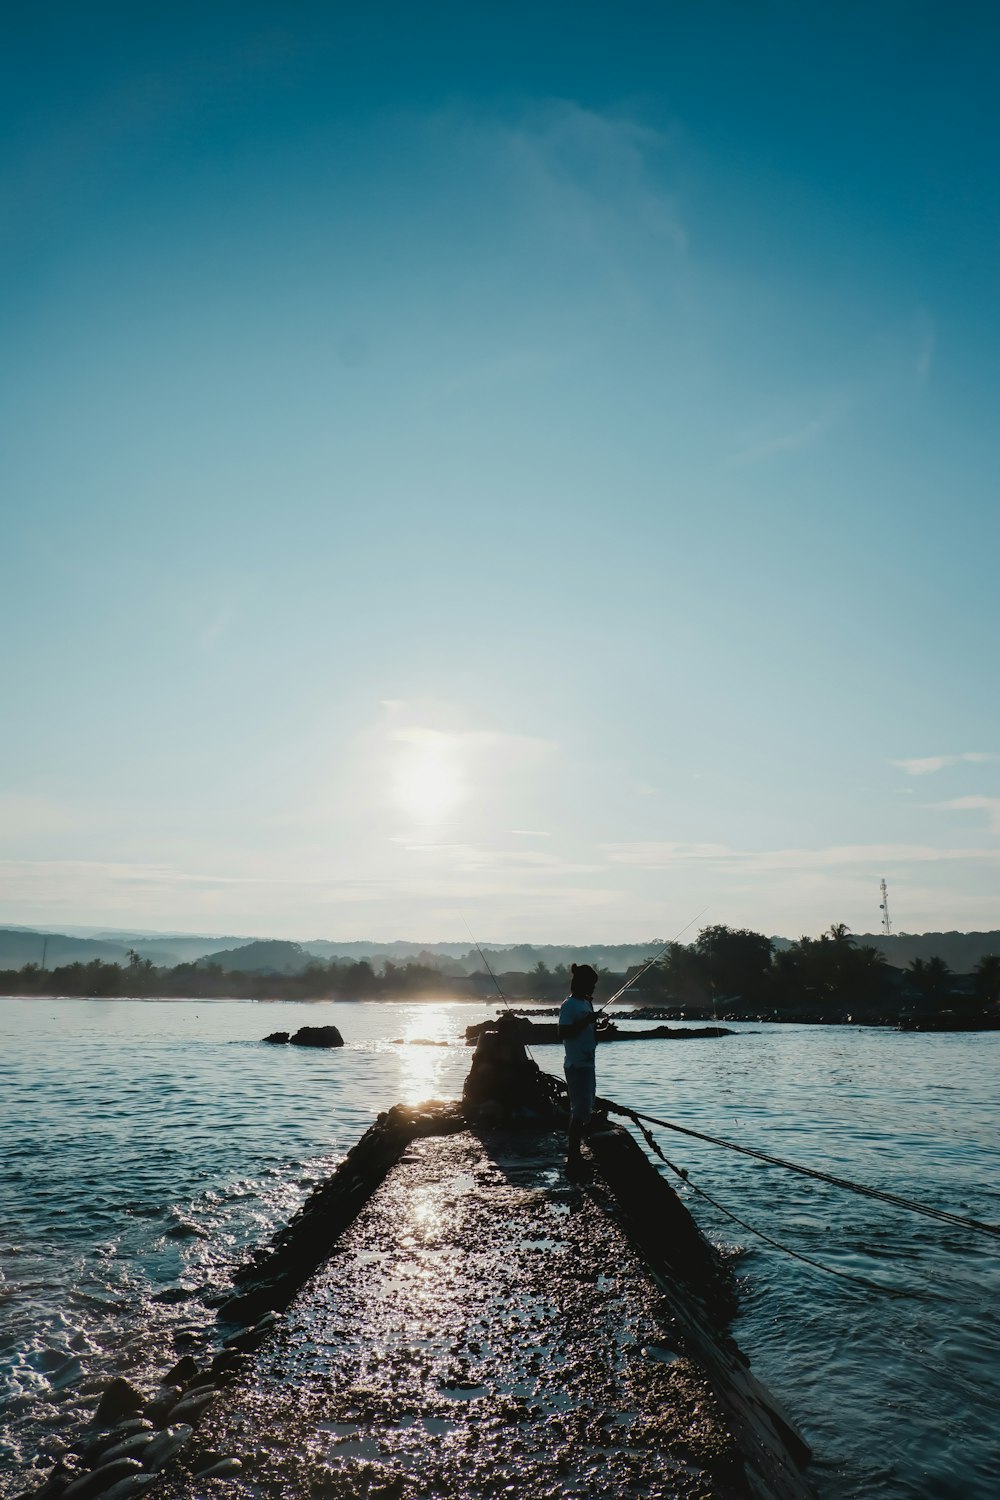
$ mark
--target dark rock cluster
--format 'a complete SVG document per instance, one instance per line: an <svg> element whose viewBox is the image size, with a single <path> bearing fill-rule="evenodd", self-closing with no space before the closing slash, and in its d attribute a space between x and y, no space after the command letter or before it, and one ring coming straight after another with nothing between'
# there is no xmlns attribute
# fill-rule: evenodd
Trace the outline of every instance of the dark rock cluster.
<svg viewBox="0 0 1000 1500"><path fill-rule="evenodd" d="M502 1023L507 1023L513 1033L530 1046L541 1044L557 1043L560 1039L558 1023L537 1022L513 1012L503 1012L497 1021L489 1021L468 1026L465 1033L467 1045L475 1045L485 1035ZM622 1030L612 1022L598 1033L598 1041L602 1044L610 1042L662 1039L678 1040L711 1038L733 1035L731 1030L721 1026L679 1027L659 1026L648 1030L638 1031Z"/></svg>
<svg viewBox="0 0 1000 1500"><path fill-rule="evenodd" d="M477 1125L516 1124L529 1125L550 1124L566 1115L558 1093L553 1087L553 1082L526 1053L519 1017L507 1011L495 1021L489 1022L482 1028L468 1028L477 1031L477 1046L463 1090L463 1109L468 1120Z"/></svg>
<svg viewBox="0 0 1000 1500"><path fill-rule="evenodd" d="M339 1048L344 1046L343 1038L338 1028L332 1025L318 1027L304 1026L292 1035L286 1031L276 1031L263 1038L264 1043L275 1044L288 1044L318 1048Z"/></svg>
<svg viewBox="0 0 1000 1500"><path fill-rule="evenodd" d="M186 1354L166 1374L159 1390L150 1398L128 1379L114 1378L105 1388L93 1417L74 1447L62 1455L41 1486L22 1495L18 1500L134 1500L151 1487L161 1472L189 1440L217 1391L245 1367L245 1356L240 1352L267 1335L267 1324L258 1329L243 1329L240 1335L230 1338L207 1367ZM242 1472L242 1460L232 1455L211 1453L199 1467L198 1479L234 1478Z"/></svg>

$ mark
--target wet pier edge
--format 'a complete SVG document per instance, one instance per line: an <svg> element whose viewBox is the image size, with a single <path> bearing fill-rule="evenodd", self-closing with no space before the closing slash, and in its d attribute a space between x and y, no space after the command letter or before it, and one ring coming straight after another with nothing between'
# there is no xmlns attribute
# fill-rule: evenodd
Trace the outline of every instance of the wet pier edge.
<svg viewBox="0 0 1000 1500"><path fill-rule="evenodd" d="M814 1495L805 1473L809 1450L726 1331L736 1303L725 1265L628 1132L599 1118L588 1145L592 1174L585 1184L568 1183L562 1169L565 1143L558 1092L527 1057L519 1040L503 1026L479 1042L462 1103L432 1103L383 1113L290 1223L237 1274L233 1294L217 1309L222 1348L209 1371L192 1371L137 1422L131 1471L114 1449L93 1440L87 1466L42 1488L71 1500L127 1500L142 1493L154 1500L361 1500L408 1500L408 1496L703 1497L787 1500ZM157 1463L143 1461L156 1442Z"/></svg>

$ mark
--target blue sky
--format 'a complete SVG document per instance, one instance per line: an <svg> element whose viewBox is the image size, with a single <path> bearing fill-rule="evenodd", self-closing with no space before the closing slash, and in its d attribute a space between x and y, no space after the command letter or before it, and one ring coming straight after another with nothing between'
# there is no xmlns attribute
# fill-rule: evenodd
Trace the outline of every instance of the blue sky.
<svg viewBox="0 0 1000 1500"><path fill-rule="evenodd" d="M693 915L793 935L838 921L873 931L883 874L901 929L1000 927L1000 761L997 458L1000 25L987 7L692 5L275 5L35 6L11 22L1 70L0 478L3 518L0 920L333 937L444 938L608 940L669 936Z"/></svg>

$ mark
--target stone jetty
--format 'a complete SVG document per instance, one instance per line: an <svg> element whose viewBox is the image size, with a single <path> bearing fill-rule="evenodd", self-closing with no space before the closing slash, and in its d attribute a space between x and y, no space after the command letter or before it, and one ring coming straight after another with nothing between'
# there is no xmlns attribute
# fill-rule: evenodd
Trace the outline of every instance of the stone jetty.
<svg viewBox="0 0 1000 1500"><path fill-rule="evenodd" d="M73 1495L56 1481L48 1493L83 1500L148 1494L152 1500L414 1500L439 1496L694 1500L808 1500L807 1448L727 1333L736 1300L727 1267L629 1133L599 1117L587 1144L591 1180L572 1185L562 1172L565 1138L559 1084L538 1071L509 1022L480 1040L461 1102L394 1108L383 1114L287 1226L242 1269L218 1310L219 1348L209 1372L182 1370L156 1413L143 1409L116 1447L93 1447L90 1468L72 1473ZM124 1390L105 1424L140 1404Z"/></svg>

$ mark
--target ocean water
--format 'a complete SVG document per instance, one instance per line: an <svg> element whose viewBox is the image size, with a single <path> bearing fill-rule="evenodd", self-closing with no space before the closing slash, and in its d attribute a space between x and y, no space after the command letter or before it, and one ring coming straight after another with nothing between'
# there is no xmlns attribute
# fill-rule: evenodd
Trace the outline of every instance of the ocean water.
<svg viewBox="0 0 1000 1500"><path fill-rule="evenodd" d="M151 1385L213 1326L202 1298L226 1285L232 1266L288 1216L382 1110L394 1102L458 1096L471 1054L460 1042L466 1025L488 1013L467 1003L301 1004L203 1001L0 999L0 1492L14 1496L32 1483L92 1411L102 1379L114 1372ZM733 1255L743 1298L734 1334L815 1449L814 1479L824 1498L995 1500L1000 1493L997 1414L1000 1409L1000 1243L836 1190L675 1135L660 1135L666 1154L721 1205L801 1253L880 1286L873 1291L816 1271L754 1237L687 1188L681 1189L701 1226ZM880 1030L740 1025L732 1038L608 1047L599 1052L600 1092L651 1113L982 1220L1000 1224L1000 1034L902 1034ZM267 1032L330 1021L340 1026L348 1046L333 1053L260 1045ZM537 1048L540 1065L558 1071L559 1048Z"/></svg>

